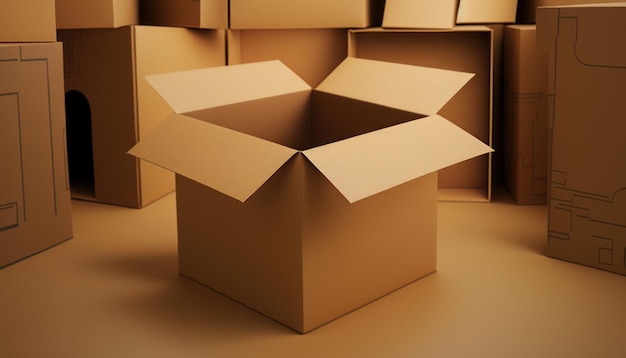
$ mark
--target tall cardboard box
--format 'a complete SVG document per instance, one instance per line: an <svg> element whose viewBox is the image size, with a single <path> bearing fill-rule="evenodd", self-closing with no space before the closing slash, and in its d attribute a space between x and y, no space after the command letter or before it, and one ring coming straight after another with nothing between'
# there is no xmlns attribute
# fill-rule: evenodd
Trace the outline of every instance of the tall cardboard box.
<svg viewBox="0 0 626 358"><path fill-rule="evenodd" d="M514 23L516 20L517 0L439 0L435 1L427 0L386 0L383 15L382 26L386 28L394 28L447 29L451 28L458 24Z"/></svg>
<svg viewBox="0 0 626 358"><path fill-rule="evenodd" d="M54 0L56 3L56 23L57 29L73 29L96 28L116 28L131 25L139 24L139 0Z"/></svg>
<svg viewBox="0 0 626 358"><path fill-rule="evenodd" d="M350 30L349 35L349 54L354 57L473 73L476 75L442 108L440 113L446 118L488 145L492 145L493 100L494 70L494 32L490 27L469 25L456 27L450 30L439 30L387 29L375 28ZM474 201L483 202L491 200L492 164L492 154L487 154L444 169L439 172L439 198L443 201Z"/></svg>
<svg viewBox="0 0 626 358"><path fill-rule="evenodd" d="M539 8L537 15L537 35L540 46L550 52L549 93L554 99L549 118L551 151L550 156L549 220L547 254L553 257L626 275L626 142L623 137L626 130L624 95L626 91L626 3L604 4Z"/></svg>
<svg viewBox="0 0 626 358"><path fill-rule="evenodd" d="M58 36L65 46L65 82L68 118L68 143L73 197L111 204L139 208L143 207L174 190L174 176L169 172L125 154L132 146L155 126L170 110L168 105L144 79L145 75L220 65L225 65L225 30L196 30L173 27L127 26L115 29L60 30Z"/></svg>
<svg viewBox="0 0 626 358"><path fill-rule="evenodd" d="M380 24L382 20L382 13L384 5L384 0L302 0L298 1L282 0L266 0L262 1L252 0L230 0L230 29L285 29L308 28L363 28Z"/></svg>
<svg viewBox="0 0 626 358"><path fill-rule="evenodd" d="M139 0L139 20L142 25L155 25L196 28L219 29L225 29L229 27L229 4L228 0Z"/></svg>
<svg viewBox="0 0 626 358"><path fill-rule="evenodd" d="M228 64L241 64L273 60L280 60L307 82L310 86L314 87L321 83L335 67L344 60L348 53L347 30L334 28L322 28L318 29L262 29L228 30Z"/></svg>
<svg viewBox="0 0 626 358"><path fill-rule="evenodd" d="M548 110L547 81L547 71L548 57L545 51L537 47L535 25L507 25L505 28L504 53L505 127L504 133L505 155L505 185L516 203L521 205L546 204L547 200L548 154L548 131L547 114Z"/></svg>
<svg viewBox="0 0 626 358"><path fill-rule="evenodd" d="M436 270L436 172L439 168L491 151L489 147L435 113L470 79L471 74L347 57L315 90L278 60L152 76L148 79L164 96L176 111L131 150L132 154L176 172L180 273L189 277L303 334L381 297Z"/></svg>
<svg viewBox="0 0 626 358"><path fill-rule="evenodd" d="M67 160L65 142L65 117L63 95L63 68L62 47L60 43L43 43L17 44L0 44L0 135L0 268L49 248L72 237L71 201L67 173Z"/></svg>
<svg viewBox="0 0 626 358"><path fill-rule="evenodd" d="M521 24L534 24L536 20L536 12L538 7L547 6L561 6L574 5L587 4L610 3L621 2L614 0L518 0L517 18L517 22Z"/></svg>

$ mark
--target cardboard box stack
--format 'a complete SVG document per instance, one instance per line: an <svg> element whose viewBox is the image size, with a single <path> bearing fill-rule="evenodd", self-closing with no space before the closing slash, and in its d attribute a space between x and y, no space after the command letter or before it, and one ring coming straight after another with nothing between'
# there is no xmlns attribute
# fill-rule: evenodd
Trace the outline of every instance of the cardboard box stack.
<svg viewBox="0 0 626 358"><path fill-rule="evenodd" d="M180 272L304 334L436 270L436 249L437 169L492 151L488 146L437 114L449 99L468 82L472 74L347 57L315 90L278 60L151 76L148 81L163 95L176 111L140 142L129 153L176 171Z"/></svg>
<svg viewBox="0 0 626 358"><path fill-rule="evenodd" d="M550 134L549 234L547 252L549 256L626 275L626 155L626 142L623 137L626 130L624 98L626 91L626 47L624 47L626 30L626 3L584 5L540 8L537 13L537 32L538 44L550 53L549 82L549 95L553 99L549 114Z"/></svg>
<svg viewBox="0 0 626 358"><path fill-rule="evenodd" d="M58 32L59 39L64 42L65 65L65 82L68 104L68 145L70 149L70 177L73 197L110 204L142 208L174 190L174 178L171 173L127 155L126 151L155 126L168 110L168 106L145 81L144 76L149 74L225 65L225 30L194 29L170 26L156 26L138 25L138 1L98 1L93 4L65 0L57 2L57 19L63 19L63 29ZM84 7L94 10L101 6L103 10L83 12ZM154 2L155 6L163 2Z"/></svg>
<svg viewBox="0 0 626 358"><path fill-rule="evenodd" d="M65 139L65 123L62 46L56 40L54 10L54 1L1 2L0 7L0 151L0 175L0 268L11 264L72 238L72 222Z"/></svg>

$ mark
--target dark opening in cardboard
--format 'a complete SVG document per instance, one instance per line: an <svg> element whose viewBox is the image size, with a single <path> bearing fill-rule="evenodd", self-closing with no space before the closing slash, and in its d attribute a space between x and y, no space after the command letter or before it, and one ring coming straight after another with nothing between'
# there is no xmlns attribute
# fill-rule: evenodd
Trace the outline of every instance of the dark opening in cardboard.
<svg viewBox="0 0 626 358"><path fill-rule="evenodd" d="M93 197L95 194L93 149L91 108L87 97L79 91L75 90L70 90L65 94L68 159L70 184L73 195L78 196Z"/></svg>

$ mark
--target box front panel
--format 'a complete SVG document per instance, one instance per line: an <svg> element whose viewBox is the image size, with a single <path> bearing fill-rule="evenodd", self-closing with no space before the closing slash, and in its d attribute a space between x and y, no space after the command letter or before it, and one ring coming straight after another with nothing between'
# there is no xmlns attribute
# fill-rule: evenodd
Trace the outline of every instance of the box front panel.
<svg viewBox="0 0 626 358"><path fill-rule="evenodd" d="M302 270L300 169L301 161L293 158L244 203L238 201L223 194L177 175L177 194L180 273L203 284L297 331L302 329Z"/></svg>
<svg viewBox="0 0 626 358"><path fill-rule="evenodd" d="M317 169L307 164L304 178L303 249L304 305L304 323L305 331L313 329L375 300L436 270L436 240L437 174L433 173L398 186L381 193L350 204Z"/></svg>
<svg viewBox="0 0 626 358"><path fill-rule="evenodd" d="M4 79L0 84L0 149L2 153L0 161L0 237L0 268L70 238L72 234L71 209L66 165L64 108L62 100L63 87L62 78L62 53L60 43L15 45L15 57L0 62L0 76Z"/></svg>
<svg viewBox="0 0 626 358"><path fill-rule="evenodd" d="M271 0L262 1L250 0L230 0L231 29L282 29L305 28L361 28L369 26L371 18L370 13L372 7L380 12L380 6L376 1L368 0L321 0L313 1L309 0L293 1ZM373 1L377 5L372 5Z"/></svg>
<svg viewBox="0 0 626 358"><path fill-rule="evenodd" d="M554 75L554 120L551 141L552 147L550 181L548 255L626 275L626 156L626 146L622 135L626 130L624 98L626 91L626 53L623 46L623 34L626 30L626 8L593 9L581 7L576 9L560 10L562 14L558 20L558 37L556 43L556 59Z"/></svg>
<svg viewBox="0 0 626 358"><path fill-rule="evenodd" d="M446 32L394 31L353 32L352 45L355 57L467 72L477 74L438 113L487 144L491 145L491 124L492 102L491 98L492 74L491 66L492 56L491 31ZM439 171L439 188L459 192L452 195L452 199L464 200L478 197L482 202L489 197L490 175L490 155L484 155Z"/></svg>

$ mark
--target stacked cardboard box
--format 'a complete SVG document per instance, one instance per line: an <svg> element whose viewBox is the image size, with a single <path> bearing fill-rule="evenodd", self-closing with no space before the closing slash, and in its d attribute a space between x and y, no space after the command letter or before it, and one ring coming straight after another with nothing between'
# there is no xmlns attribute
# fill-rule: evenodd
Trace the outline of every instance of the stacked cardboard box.
<svg viewBox="0 0 626 358"><path fill-rule="evenodd" d="M98 1L93 4L64 0L57 2L57 17L65 29L58 32L59 39L64 43L65 67L65 82L68 104L68 141L70 149L70 177L73 197L93 201L138 208L144 207L174 190L174 177L170 172L127 155L126 151L155 126L170 108L145 82L144 75L220 65L225 65L225 30L193 29L170 26L154 26L138 25L138 1L123 1ZM83 12L85 6L91 11Z"/></svg>
<svg viewBox="0 0 626 358"><path fill-rule="evenodd" d="M539 45L550 53L549 92L552 101L548 119L550 126L550 182L548 204L549 225L547 255L554 257L626 275L626 159L626 142L623 137L626 130L624 98L626 91L626 51L624 34L626 34L626 3L604 4L539 8L537 15L537 36Z"/></svg>
<svg viewBox="0 0 626 358"><path fill-rule="evenodd" d="M72 237L72 222L65 139L65 114L63 96L63 64L61 44L56 42L54 10L54 1L22 1L0 3L0 87L0 256L0 268L51 247Z"/></svg>

